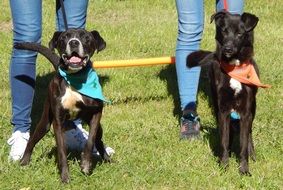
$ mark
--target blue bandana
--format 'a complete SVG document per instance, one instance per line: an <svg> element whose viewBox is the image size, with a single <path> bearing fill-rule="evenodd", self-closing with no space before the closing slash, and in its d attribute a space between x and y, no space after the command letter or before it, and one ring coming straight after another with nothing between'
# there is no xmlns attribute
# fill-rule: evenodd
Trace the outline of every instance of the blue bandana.
<svg viewBox="0 0 283 190"><path fill-rule="evenodd" d="M103 101L108 102L104 97L103 95L101 86L99 82L99 79L96 72L90 67L86 68L85 67L84 71L79 72L78 74L74 73L75 74L69 74L64 71L60 68L57 70L59 70L59 74L66 80L68 84L74 88L80 93L89 97L102 100Z"/></svg>

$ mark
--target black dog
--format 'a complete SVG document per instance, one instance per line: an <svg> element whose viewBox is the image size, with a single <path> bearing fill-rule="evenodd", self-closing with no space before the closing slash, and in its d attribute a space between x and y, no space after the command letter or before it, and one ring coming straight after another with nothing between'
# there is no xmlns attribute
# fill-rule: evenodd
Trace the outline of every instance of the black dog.
<svg viewBox="0 0 283 190"><path fill-rule="evenodd" d="M269 87L261 84L258 78L258 69L253 57L253 30L256 26L258 22L258 18L254 14L244 13L242 15L234 14L223 11L215 14L211 17L211 22L214 20L216 24L216 42L217 46L215 52L204 51L200 50L189 55L187 59L187 67L201 66L205 65L209 66L209 78L211 86L212 99L214 107L215 114L220 132L220 142L221 146L220 161L221 165L225 167L228 165L229 153L233 139L233 135L236 131L232 126L230 113L236 114L239 128L240 128L240 173L249 175L248 159L249 155L255 161L255 156L252 135L252 124L255 116L256 106L256 95L258 87ZM235 79L232 71L238 67L237 73L243 73L246 67L250 67L250 72L244 76ZM254 79L250 81L249 78Z"/></svg>
<svg viewBox="0 0 283 190"><path fill-rule="evenodd" d="M102 115L103 103L102 99L93 98L80 93L72 86L57 72L48 87L48 95L46 99L42 116L37 126L28 143L22 159L21 160L21 165L26 165L30 162L30 158L34 147L36 144L50 129L49 125L52 124L55 133L58 155L58 165L60 172L62 181L66 183L69 182L69 175L65 143L63 132L67 129L68 122L72 119L80 118L89 125L89 136L86 144L81 156L81 169L85 174L89 174L92 166L92 152L94 145L104 160L109 162L111 161L104 148L104 145L102 141L102 129L100 124L100 120ZM55 32L53 37L49 44L50 49L41 45L34 43L21 43L15 44L16 48L36 51L44 55L53 65L56 70L60 70L73 77L78 77L82 81L76 81L84 83L87 77L86 74L91 68L91 63L90 59L96 50L98 52L105 48L106 44L97 31L89 32L83 29L70 29L64 32ZM60 58L54 51L55 47L58 51Z"/></svg>

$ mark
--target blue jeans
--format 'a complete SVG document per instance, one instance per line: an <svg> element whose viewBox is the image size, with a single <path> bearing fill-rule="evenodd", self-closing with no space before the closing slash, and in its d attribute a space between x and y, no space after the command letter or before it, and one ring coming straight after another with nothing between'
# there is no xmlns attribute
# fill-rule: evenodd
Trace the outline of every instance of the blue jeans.
<svg viewBox="0 0 283 190"><path fill-rule="evenodd" d="M199 79L200 71L200 67L196 67L191 69L186 68L186 58L190 53L199 49L202 36L204 21L203 23L204 13L203 0L176 0L176 5L178 16L178 34L176 48L176 67L177 77L181 107L182 110L196 110L196 106L197 94ZM244 0L227 0L228 7L228 11L232 13L236 13L241 14L243 9ZM224 9L224 5L223 0L216 0L216 7L217 11Z"/></svg>
<svg viewBox="0 0 283 190"><path fill-rule="evenodd" d="M30 51L14 49L13 48L10 65L10 80L12 100L12 117L11 122L14 127L14 131L18 130L22 132L26 132L30 130L31 122L31 112L33 100L35 84L36 66L36 61L37 53ZM13 43L22 42L34 42L39 43L41 42L42 28L42 0L10 0L10 4L13 23ZM64 0L68 24L68 28L85 28L88 0ZM56 13L57 18L56 20L57 30L62 31L65 29L61 8Z"/></svg>

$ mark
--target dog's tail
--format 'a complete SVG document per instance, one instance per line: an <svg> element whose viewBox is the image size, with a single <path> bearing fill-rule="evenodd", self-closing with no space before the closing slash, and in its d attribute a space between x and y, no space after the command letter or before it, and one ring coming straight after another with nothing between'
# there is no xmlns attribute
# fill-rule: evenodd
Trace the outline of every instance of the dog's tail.
<svg viewBox="0 0 283 190"><path fill-rule="evenodd" d="M40 44L31 42L25 42L21 43L15 43L14 47L17 49L19 49L35 51L41 54L47 58L52 64L55 70L57 70L60 62L60 58L56 53L52 51L48 48Z"/></svg>
<svg viewBox="0 0 283 190"><path fill-rule="evenodd" d="M187 67L192 68L192 67L201 66L205 66L210 64L214 57L215 56L213 52L201 50L191 53L187 58Z"/></svg>

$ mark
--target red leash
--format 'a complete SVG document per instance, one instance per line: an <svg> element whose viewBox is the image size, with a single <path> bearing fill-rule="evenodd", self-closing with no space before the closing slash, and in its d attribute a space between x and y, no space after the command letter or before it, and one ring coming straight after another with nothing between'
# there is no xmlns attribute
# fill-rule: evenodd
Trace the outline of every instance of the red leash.
<svg viewBox="0 0 283 190"><path fill-rule="evenodd" d="M228 5L227 0L223 0L224 10L228 11Z"/></svg>

